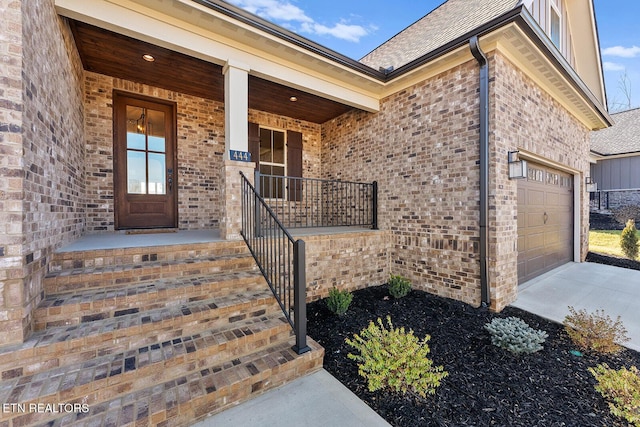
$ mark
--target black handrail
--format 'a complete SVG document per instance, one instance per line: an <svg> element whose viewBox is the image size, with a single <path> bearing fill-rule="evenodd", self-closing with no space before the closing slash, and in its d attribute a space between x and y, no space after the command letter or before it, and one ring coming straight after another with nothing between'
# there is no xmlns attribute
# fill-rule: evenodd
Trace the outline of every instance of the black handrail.
<svg viewBox="0 0 640 427"><path fill-rule="evenodd" d="M271 208L280 220L288 229L301 228L354 226L378 228L377 217L377 182L369 183L272 175L265 175L256 170L254 179L255 190L263 199L267 199Z"/></svg>
<svg viewBox="0 0 640 427"><path fill-rule="evenodd" d="M299 355L311 350L306 342L306 280L305 257L305 242L301 240L295 240L278 219L273 210L269 207L244 174L240 172L242 179L242 227L241 234L281 308L286 318L292 327L296 336L296 342L293 348Z"/></svg>

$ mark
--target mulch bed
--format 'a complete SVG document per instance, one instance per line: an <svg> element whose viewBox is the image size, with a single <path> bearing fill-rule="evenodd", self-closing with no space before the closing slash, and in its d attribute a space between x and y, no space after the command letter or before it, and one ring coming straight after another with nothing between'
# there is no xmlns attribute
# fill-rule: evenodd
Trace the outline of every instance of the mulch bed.
<svg viewBox="0 0 640 427"><path fill-rule="evenodd" d="M615 220L612 214L606 214L595 212L590 212L590 218L589 218L591 230L620 230L624 229L624 225Z"/></svg>
<svg viewBox="0 0 640 427"><path fill-rule="evenodd" d="M626 258L617 257L593 252L589 252L586 257L586 261L596 263L609 265L619 267L636 270L640 270L640 261L631 260Z"/></svg>
<svg viewBox="0 0 640 427"><path fill-rule="evenodd" d="M605 362L613 368L640 366L640 354L627 349L615 356L591 355L575 356L569 352L575 348L561 325L509 306L498 314L416 290L401 299L388 298L386 285L355 291L353 301L345 316L337 317L327 309L324 300L308 304L308 333L325 348L324 368L339 380L393 426L627 426L625 422L610 415L607 404L594 388L595 380L586 368ZM449 374L434 394L424 398L414 395L403 395L384 390L369 393L365 380L358 375L357 363L347 358L347 354L354 351L344 340L365 328L372 319L390 316L395 327L411 328L419 338L430 335L430 356L436 365L442 365ZM496 316L500 317L517 316L534 328L546 331L549 335L541 352L518 356L492 345L483 326Z"/></svg>

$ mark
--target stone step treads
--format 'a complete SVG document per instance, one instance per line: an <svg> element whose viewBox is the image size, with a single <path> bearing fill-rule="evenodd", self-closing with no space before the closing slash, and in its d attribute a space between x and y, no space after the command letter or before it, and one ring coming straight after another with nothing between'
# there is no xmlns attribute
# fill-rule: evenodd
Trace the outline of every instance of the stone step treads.
<svg viewBox="0 0 640 427"><path fill-rule="evenodd" d="M246 244L242 241L223 241L219 242L197 243L157 246L71 251L59 251L53 254L49 267L49 271L57 271L121 265L139 264L149 262L170 262L185 259L192 259L230 255L244 255L249 254Z"/></svg>
<svg viewBox="0 0 640 427"><path fill-rule="evenodd" d="M190 336L185 336L123 352L104 356L0 383L0 402L19 402L27 407L38 405L55 405L61 402L82 402L92 406L102 402L112 400L125 393L193 374L203 366L212 366L253 353L256 347L290 340L293 331L284 317L278 313L240 320Z"/></svg>
<svg viewBox="0 0 640 427"><path fill-rule="evenodd" d="M266 283L258 271L234 271L225 273L161 279L129 285L86 289L75 292L47 295L34 312L34 330L39 331L48 327L65 326L104 319L194 301L198 299L204 299L219 295L224 292L266 288Z"/></svg>
<svg viewBox="0 0 640 427"><path fill-rule="evenodd" d="M82 289L101 288L112 286L118 286L146 281L168 278L217 273L255 268L255 262L251 256L246 254L241 256L233 255L210 256L203 258L169 261L157 261L140 264L113 265L89 268L82 268L50 272L46 275L44 283L45 294L49 295L65 292L75 292Z"/></svg>
<svg viewBox="0 0 640 427"><path fill-rule="evenodd" d="M253 353L220 363L200 366L193 373L139 390L133 390L129 393L109 401L88 405L86 413L81 409L74 413L40 413L22 414L14 420L14 425L45 424L49 426L99 426L108 427L141 426L168 426L175 427L188 426L208 416L300 377L314 372L321 368L324 350L310 338L308 343L312 350L302 355L298 355L291 349L296 339L292 338L285 342L276 343L262 348ZM82 401L71 402L82 406Z"/></svg>
<svg viewBox="0 0 640 427"><path fill-rule="evenodd" d="M116 353L174 339L186 335L196 334L223 324L246 318L256 317L281 311L269 289L240 292L163 308L65 327L56 327L34 333L25 343L0 348L0 375L3 380L29 375L59 366L88 360L108 354Z"/></svg>

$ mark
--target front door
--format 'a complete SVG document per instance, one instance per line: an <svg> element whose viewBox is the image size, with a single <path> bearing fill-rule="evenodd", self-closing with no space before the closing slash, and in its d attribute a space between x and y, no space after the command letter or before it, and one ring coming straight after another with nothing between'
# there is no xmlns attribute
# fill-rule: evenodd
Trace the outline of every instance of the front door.
<svg viewBox="0 0 640 427"><path fill-rule="evenodd" d="M114 181L115 225L116 229L146 228L177 228L177 191L175 154L176 150L176 116L174 103L149 98L114 92Z"/></svg>

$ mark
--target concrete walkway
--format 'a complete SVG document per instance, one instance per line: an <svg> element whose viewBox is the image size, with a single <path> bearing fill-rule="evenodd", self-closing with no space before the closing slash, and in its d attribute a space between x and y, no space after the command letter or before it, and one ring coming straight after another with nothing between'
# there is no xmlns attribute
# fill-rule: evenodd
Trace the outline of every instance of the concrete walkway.
<svg viewBox="0 0 640 427"><path fill-rule="evenodd" d="M593 263L570 263L532 280L520 286L517 300L511 305L554 321L561 323L569 312L567 307L572 306L575 310L585 309L588 313L601 309L614 320L620 316L631 340L624 346L640 352L640 271L633 270Z"/></svg>
<svg viewBox="0 0 640 427"><path fill-rule="evenodd" d="M296 380L276 390L269 391L262 395L197 423L193 427L268 427L291 426L321 427L328 426L355 427L390 427L388 423L325 370L321 370L313 374Z"/></svg>

